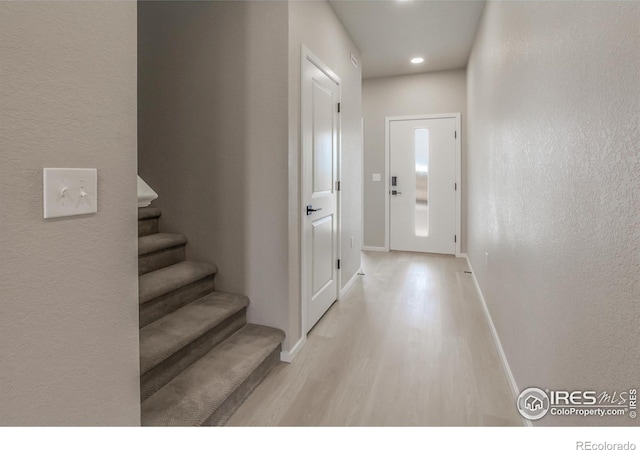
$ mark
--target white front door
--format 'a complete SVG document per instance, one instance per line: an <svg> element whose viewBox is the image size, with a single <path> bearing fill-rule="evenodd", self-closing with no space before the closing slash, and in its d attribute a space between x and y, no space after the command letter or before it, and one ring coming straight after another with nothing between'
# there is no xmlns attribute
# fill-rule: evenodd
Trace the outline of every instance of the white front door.
<svg viewBox="0 0 640 450"><path fill-rule="evenodd" d="M337 298L338 288L338 216L336 183L338 166L339 124L338 116L339 88L337 81L328 75L327 70L321 70L317 62L304 56L302 78L302 211L302 223L303 243L302 250L303 266L303 300L306 304L306 333L312 328Z"/></svg>
<svg viewBox="0 0 640 450"><path fill-rule="evenodd" d="M397 250L447 254L456 254L456 145L457 133L455 116L445 118L396 120L391 120L389 124L390 178L390 250Z"/></svg>

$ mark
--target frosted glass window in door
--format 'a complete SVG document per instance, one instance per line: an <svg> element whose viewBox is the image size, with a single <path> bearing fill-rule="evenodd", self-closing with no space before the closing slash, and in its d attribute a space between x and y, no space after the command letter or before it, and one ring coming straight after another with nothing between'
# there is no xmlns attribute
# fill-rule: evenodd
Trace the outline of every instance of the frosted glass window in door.
<svg viewBox="0 0 640 450"><path fill-rule="evenodd" d="M429 233L429 175L428 171L429 159L429 129L418 129L415 129L414 146L415 144L415 172L416 176L415 203L415 235L418 237L426 237Z"/></svg>

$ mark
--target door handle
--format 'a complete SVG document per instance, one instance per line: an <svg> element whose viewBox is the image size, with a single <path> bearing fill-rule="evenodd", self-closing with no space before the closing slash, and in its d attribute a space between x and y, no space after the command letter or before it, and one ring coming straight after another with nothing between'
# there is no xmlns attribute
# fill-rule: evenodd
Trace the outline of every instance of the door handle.
<svg viewBox="0 0 640 450"><path fill-rule="evenodd" d="M320 211L323 209L321 208L313 209L313 206L311 205L307 205L306 208L306 215L308 216L312 214L313 212Z"/></svg>
<svg viewBox="0 0 640 450"><path fill-rule="evenodd" d="M396 190L392 190L391 193L391 195L401 195L402 193Z"/></svg>

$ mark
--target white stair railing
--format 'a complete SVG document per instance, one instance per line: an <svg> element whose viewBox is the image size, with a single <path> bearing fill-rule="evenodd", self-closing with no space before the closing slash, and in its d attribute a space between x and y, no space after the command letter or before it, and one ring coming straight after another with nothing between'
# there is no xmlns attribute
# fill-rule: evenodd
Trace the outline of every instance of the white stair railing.
<svg viewBox="0 0 640 450"><path fill-rule="evenodd" d="M137 179L137 190L138 206L139 208L149 206L152 201L158 198L158 195L138 174Z"/></svg>

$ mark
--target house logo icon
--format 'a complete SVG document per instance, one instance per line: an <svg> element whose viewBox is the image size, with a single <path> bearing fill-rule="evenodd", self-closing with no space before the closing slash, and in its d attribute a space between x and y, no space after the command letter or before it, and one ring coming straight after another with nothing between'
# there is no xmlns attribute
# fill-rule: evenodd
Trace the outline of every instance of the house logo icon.
<svg viewBox="0 0 640 450"><path fill-rule="evenodd" d="M535 411L539 410L543 408L543 401L538 398L532 395L528 395L530 396L525 399L525 406L531 411Z"/></svg>
<svg viewBox="0 0 640 450"><path fill-rule="evenodd" d="M545 416L549 409L549 398L545 392L538 388L528 388L521 392L517 401L517 408L521 415L526 418L532 420L537 420Z"/></svg>

